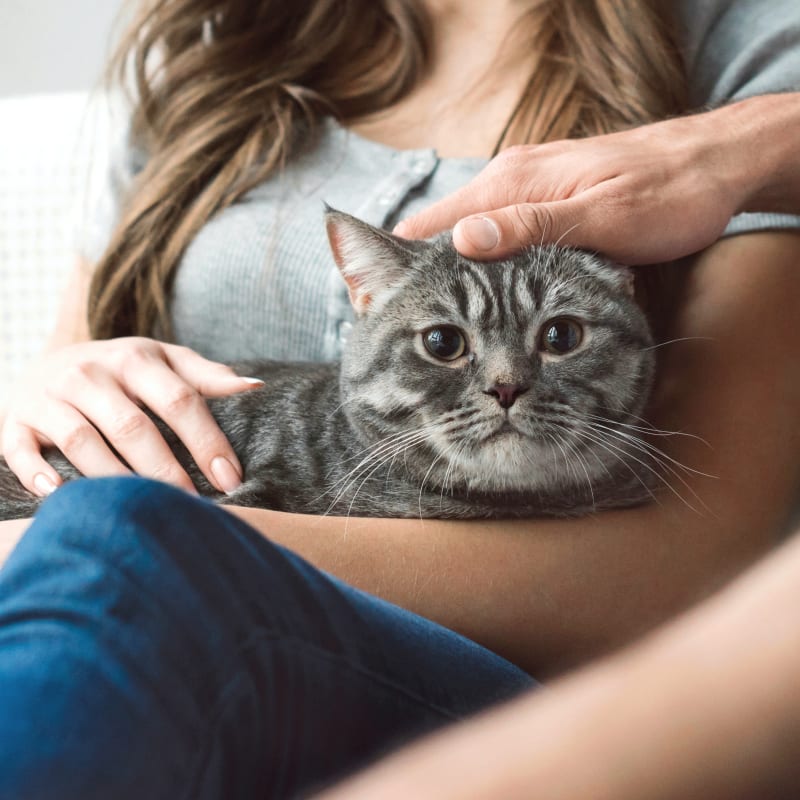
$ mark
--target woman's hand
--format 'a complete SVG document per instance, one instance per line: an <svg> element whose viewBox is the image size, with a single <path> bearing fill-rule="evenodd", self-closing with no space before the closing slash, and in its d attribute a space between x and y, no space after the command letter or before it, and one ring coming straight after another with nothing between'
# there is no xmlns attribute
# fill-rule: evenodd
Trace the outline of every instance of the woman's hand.
<svg viewBox="0 0 800 800"><path fill-rule="evenodd" d="M765 104L759 98L712 112L667 121L604 136L509 148L492 160L484 170L465 187L398 225L394 233L407 238L424 238L454 226L454 244L467 257L485 260L502 258L531 245L554 242L600 251L620 262L634 264L665 262L703 249L719 238L731 216L746 206L749 197L761 188L759 154L752 149L758 132L751 121Z"/></svg>
<svg viewBox="0 0 800 800"><path fill-rule="evenodd" d="M242 469L236 456L202 398L224 396L260 386L262 382L236 376L229 367L208 360L187 348L138 337L72 344L45 355L19 380L0 433L0 451L23 485L34 494L47 495L61 483L61 478L41 454L42 447L55 446L86 476L129 474L129 470L103 439L107 440L133 471L194 491L193 484L142 407L150 409L177 434L209 481L222 492L230 492L241 483Z"/></svg>

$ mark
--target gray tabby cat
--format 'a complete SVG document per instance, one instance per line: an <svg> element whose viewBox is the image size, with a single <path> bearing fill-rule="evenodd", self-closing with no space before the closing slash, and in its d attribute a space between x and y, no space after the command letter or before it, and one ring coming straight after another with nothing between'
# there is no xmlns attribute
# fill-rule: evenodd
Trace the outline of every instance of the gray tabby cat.
<svg viewBox="0 0 800 800"><path fill-rule="evenodd" d="M634 435L652 384L654 365L651 334L645 316L632 297L631 272L584 252L548 246L532 249L513 259L486 264L459 257L448 234L426 243L403 240L330 208L325 218L334 257L348 285L356 321L341 364L250 362L233 365L240 374L262 378L267 384L261 390L209 401L210 408L240 457L245 481L233 494L224 497L209 484L173 433L159 422L159 426L203 496L235 504L317 514L405 517L477 518L583 514L598 509L638 504L650 496L652 465ZM33 514L40 500L24 490L0 460L0 519ZM65 479L78 474L59 453L46 455Z"/></svg>

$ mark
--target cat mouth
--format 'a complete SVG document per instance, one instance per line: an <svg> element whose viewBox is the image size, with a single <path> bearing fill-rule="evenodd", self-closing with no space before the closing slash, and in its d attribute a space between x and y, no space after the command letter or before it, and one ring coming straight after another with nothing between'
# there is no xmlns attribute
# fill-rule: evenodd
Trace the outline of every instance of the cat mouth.
<svg viewBox="0 0 800 800"><path fill-rule="evenodd" d="M518 429L507 419L505 419L500 426L484 438L484 442L487 442L508 436L521 436L522 432Z"/></svg>

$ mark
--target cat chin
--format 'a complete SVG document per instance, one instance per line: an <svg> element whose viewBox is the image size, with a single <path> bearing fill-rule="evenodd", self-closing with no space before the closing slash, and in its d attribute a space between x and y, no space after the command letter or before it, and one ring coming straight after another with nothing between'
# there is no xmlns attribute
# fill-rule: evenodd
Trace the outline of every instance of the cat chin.
<svg viewBox="0 0 800 800"><path fill-rule="evenodd" d="M526 492L548 490L564 482L563 465L558 463L551 445L518 435L504 435L493 437L480 443L467 454L460 455L453 472L460 472L470 488L481 491L519 491Z"/></svg>

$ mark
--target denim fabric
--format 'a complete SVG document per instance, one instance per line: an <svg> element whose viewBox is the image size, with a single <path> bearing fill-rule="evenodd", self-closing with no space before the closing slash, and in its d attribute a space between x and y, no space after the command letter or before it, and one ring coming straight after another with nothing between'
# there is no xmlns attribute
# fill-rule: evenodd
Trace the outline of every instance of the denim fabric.
<svg viewBox="0 0 800 800"><path fill-rule="evenodd" d="M344 584L269 541L225 511L161 484L137 478L82 480L64 486L47 501L0 574L0 800L164 798L200 800L299 796L357 767L404 740L510 697L533 684L531 678L504 660L455 633Z"/></svg>

